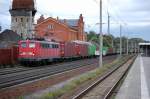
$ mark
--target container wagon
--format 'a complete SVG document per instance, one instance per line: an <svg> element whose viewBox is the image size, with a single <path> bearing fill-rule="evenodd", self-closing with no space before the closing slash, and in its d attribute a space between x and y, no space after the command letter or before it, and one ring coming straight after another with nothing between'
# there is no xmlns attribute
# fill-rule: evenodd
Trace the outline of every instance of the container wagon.
<svg viewBox="0 0 150 99"><path fill-rule="evenodd" d="M72 41L76 44L76 48L78 56L83 57L81 58L88 57L89 56L88 49L88 43L87 42L79 41Z"/></svg>
<svg viewBox="0 0 150 99"><path fill-rule="evenodd" d="M77 50L76 46L77 48L77 44L73 42L60 42L60 50L61 58L73 58L78 56Z"/></svg>
<svg viewBox="0 0 150 99"><path fill-rule="evenodd" d="M88 43L88 54L90 57L94 57L95 55L96 49L96 45L92 44L93 43Z"/></svg>

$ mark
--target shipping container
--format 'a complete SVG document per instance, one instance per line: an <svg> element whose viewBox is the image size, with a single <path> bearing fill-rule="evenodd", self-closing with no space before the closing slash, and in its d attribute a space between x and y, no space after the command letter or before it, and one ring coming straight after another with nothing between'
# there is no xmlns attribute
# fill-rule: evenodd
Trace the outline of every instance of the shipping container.
<svg viewBox="0 0 150 99"><path fill-rule="evenodd" d="M111 47L109 47L107 52L107 56L108 55L114 54L113 48Z"/></svg>
<svg viewBox="0 0 150 99"><path fill-rule="evenodd" d="M88 55L90 56L94 56L96 51L96 46L94 44L90 43L89 42L88 51Z"/></svg>
<svg viewBox="0 0 150 99"><path fill-rule="evenodd" d="M113 49L110 47L108 47L104 46L103 49L103 56L109 55L113 53Z"/></svg>
<svg viewBox="0 0 150 99"><path fill-rule="evenodd" d="M61 42L60 45L61 46L60 49L61 53L60 51L61 54L61 57L68 58L72 58L77 56L76 45L74 42Z"/></svg>
<svg viewBox="0 0 150 99"><path fill-rule="evenodd" d="M6 64L11 64L11 56L12 58L11 53L11 49L0 49L0 63L1 65Z"/></svg>
<svg viewBox="0 0 150 99"><path fill-rule="evenodd" d="M18 55L18 47L17 46L13 46L15 47L7 48L0 49L0 65L4 65L15 64L17 63Z"/></svg>
<svg viewBox="0 0 150 99"><path fill-rule="evenodd" d="M88 43L83 41L74 41L72 42L76 43L76 47L78 55L84 57L88 56Z"/></svg>
<svg viewBox="0 0 150 99"><path fill-rule="evenodd" d="M108 47L103 46L103 53L102 51L103 56L107 55L108 53Z"/></svg>

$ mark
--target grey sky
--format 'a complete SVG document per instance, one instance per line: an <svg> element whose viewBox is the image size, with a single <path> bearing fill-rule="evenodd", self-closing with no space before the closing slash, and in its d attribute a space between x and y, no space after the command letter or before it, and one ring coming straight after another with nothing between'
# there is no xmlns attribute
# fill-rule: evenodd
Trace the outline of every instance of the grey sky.
<svg viewBox="0 0 150 99"><path fill-rule="evenodd" d="M123 24L123 35L131 37L137 36L135 37L141 37L147 40L150 40L150 32L149 34L150 28L150 0L103 0L103 22L106 23L107 21L107 8L109 12L111 17L111 27L111 33L116 36L120 35L119 34L119 24ZM97 32L99 31L99 27L100 26L94 25L99 22L99 3L98 5L99 0L36 0L38 13L36 15L35 19L36 19L42 14L46 16L46 17L51 16L55 18L58 16L63 19L66 18L78 18L81 13L83 14L85 23L85 31L93 30ZM8 10L9 10L11 0L0 0L0 24L2 24L3 28L10 28L10 15ZM103 24L103 32L105 32L106 34L107 28L107 24Z"/></svg>

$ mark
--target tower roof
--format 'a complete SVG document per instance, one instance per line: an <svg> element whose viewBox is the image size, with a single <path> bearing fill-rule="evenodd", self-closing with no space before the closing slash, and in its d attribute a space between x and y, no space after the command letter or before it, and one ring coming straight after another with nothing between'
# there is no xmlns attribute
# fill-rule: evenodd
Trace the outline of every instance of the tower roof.
<svg viewBox="0 0 150 99"><path fill-rule="evenodd" d="M34 7L35 3L34 0L13 0L12 5L12 9L14 10L21 9L34 10L35 9L35 5Z"/></svg>

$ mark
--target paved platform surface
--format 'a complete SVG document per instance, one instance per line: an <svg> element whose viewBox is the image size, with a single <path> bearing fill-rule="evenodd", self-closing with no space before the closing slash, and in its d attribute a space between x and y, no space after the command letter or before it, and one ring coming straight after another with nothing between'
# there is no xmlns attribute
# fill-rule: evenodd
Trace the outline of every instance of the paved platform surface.
<svg viewBox="0 0 150 99"><path fill-rule="evenodd" d="M150 99L150 57L143 57L139 55L135 61L128 74L120 89L115 98L116 99Z"/></svg>

